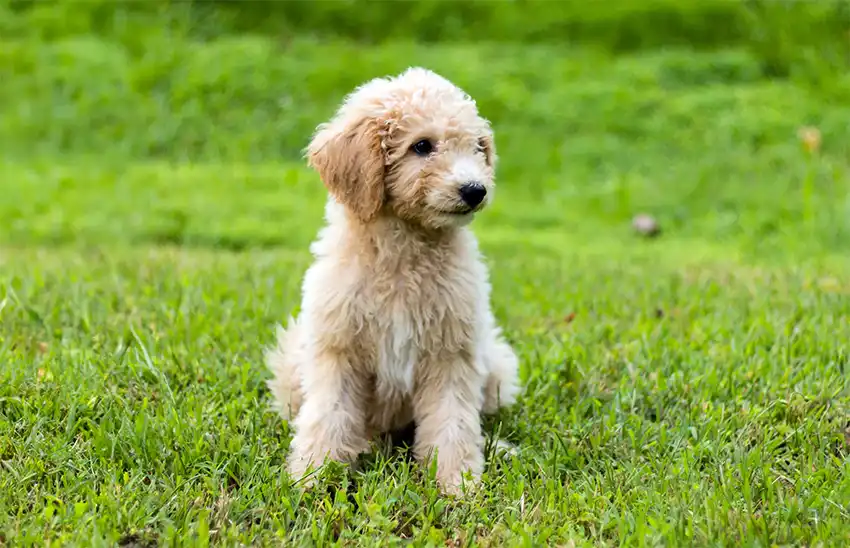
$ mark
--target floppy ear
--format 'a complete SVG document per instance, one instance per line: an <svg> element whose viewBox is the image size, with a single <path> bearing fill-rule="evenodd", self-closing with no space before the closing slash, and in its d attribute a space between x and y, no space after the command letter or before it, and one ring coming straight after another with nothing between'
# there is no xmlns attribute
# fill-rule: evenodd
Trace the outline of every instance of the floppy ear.
<svg viewBox="0 0 850 548"><path fill-rule="evenodd" d="M342 204L348 208L364 222L374 219L384 204L384 176L385 168L378 123L373 119L366 118L348 126L339 127L335 122L321 127L307 148L308 164L318 172L329 192Z"/></svg>

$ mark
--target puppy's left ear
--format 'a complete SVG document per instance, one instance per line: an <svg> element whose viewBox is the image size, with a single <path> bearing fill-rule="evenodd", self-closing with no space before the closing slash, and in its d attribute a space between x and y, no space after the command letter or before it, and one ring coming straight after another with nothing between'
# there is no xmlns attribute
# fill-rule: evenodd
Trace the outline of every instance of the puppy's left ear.
<svg viewBox="0 0 850 548"><path fill-rule="evenodd" d="M365 118L340 127L337 122L321 126L307 148L308 163L318 172L329 192L342 204L351 210L362 222L369 222L376 217L384 203L384 188L385 165L380 131L378 121L370 118Z"/></svg>

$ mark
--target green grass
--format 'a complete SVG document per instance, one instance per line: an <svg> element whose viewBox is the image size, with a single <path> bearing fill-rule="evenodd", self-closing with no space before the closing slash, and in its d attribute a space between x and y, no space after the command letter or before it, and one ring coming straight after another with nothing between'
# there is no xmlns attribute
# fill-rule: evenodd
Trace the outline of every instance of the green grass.
<svg viewBox="0 0 850 548"><path fill-rule="evenodd" d="M15 4L0 7L0 99L0 545L388 544L414 540L418 545L775 545L842 546L850 542L850 147L847 73L827 72L808 80L824 66L783 57L788 69L780 79L756 41L738 29L691 50L674 34L708 21L686 13L733 8L723 2L683 3L683 15L653 36L636 9L605 15L566 6L553 20L574 29L593 19L613 34L624 25L642 37L629 48L535 40L533 34L481 41L482 22L465 42L445 41L426 4L416 39L365 40L357 25L328 27L334 4L310 13L302 31L283 40L266 27L247 34L226 7L208 8L208 20L180 5L103 16L100 4ZM467 88L494 124L501 159L497 200L474 224L492 271L494 309L521 358L525 392L516 408L486 422L487 431L516 443L517 457L489 460L481 494L454 502L440 497L428 472L411 462L403 449L382 442L357 471L329 470L316 493L295 490L283 470L290 430L271 410L262 355L280 321L297 309L309 244L322 222L323 186L299 156L312 131L354 84L414 64L430 66ZM633 214L654 214L664 230L657 239L641 239L629 228ZM823 138L819 150L807 153L797 135L802 126L818 126ZM490 16L495 29L517 12L506 2ZM781 22L765 20L774 38L785 36ZM771 55L807 49L784 41ZM364 17L376 25L389 15L377 9Z"/></svg>

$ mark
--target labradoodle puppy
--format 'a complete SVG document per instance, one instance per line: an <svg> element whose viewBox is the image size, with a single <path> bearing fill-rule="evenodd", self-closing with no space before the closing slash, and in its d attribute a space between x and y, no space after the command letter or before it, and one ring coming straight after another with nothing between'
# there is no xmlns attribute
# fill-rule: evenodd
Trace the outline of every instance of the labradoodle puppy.
<svg viewBox="0 0 850 548"><path fill-rule="evenodd" d="M349 463L369 448L371 436L415 423L414 455L422 462L436 457L437 480L445 493L458 493L465 476L477 479L483 467L483 441L479 415L513 403L519 391L516 356L499 331L490 307L488 274L469 223L493 198L496 156L490 124L478 114L475 102L454 84L426 69L412 68L395 77L370 80L348 95L332 120L319 126L307 150L309 165L317 171L330 194L325 211L326 224L310 249L316 260L304 275L302 310L278 336L277 345L267 352L267 363L275 377L268 382L280 413L295 426L288 466L293 479L301 479L328 459Z"/></svg>

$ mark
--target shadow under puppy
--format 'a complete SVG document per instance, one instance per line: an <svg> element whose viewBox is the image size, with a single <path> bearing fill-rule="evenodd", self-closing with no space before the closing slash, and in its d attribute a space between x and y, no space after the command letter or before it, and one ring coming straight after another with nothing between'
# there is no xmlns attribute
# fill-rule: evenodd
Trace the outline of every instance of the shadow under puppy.
<svg viewBox="0 0 850 548"><path fill-rule="evenodd" d="M267 352L267 363L275 377L268 382L280 414L295 426L287 468L296 481L328 459L350 463L367 450L372 436L416 423L413 454L421 463L436 457L438 481L444 493L458 493L466 473L476 480L483 469L483 440L479 415L513 403L519 390L516 356L502 336L491 311L488 273L468 224L493 198L496 155L490 123L479 115L475 102L453 83L426 69L412 68L395 77L373 79L349 93L331 121L320 125L307 149L309 164L319 173L330 194L325 211L326 225L310 248L315 259L303 280L301 313L279 331L277 345Z"/></svg>

